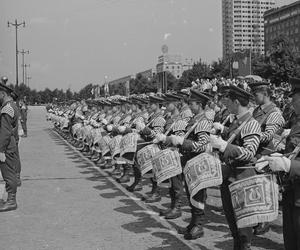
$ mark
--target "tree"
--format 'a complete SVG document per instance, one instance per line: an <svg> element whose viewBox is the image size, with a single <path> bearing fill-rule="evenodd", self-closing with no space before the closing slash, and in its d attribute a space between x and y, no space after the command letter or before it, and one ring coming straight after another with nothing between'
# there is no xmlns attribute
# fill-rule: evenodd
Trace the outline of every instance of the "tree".
<svg viewBox="0 0 300 250"><path fill-rule="evenodd" d="M253 73L262 76L263 78L270 79L272 83L279 84L282 82L288 82L290 77L296 76L300 76L300 69L299 62L294 53L293 54L293 49L288 39L283 35L281 35L275 39L272 44L269 54L265 57L255 58L253 64Z"/></svg>

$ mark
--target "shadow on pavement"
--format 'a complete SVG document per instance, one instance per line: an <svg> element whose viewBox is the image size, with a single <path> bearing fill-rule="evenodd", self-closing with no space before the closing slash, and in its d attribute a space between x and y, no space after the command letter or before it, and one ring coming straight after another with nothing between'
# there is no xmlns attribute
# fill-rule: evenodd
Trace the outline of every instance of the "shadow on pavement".
<svg viewBox="0 0 300 250"><path fill-rule="evenodd" d="M88 168L94 166L94 165L79 156L73 148L68 145L64 140L51 129L46 129L46 130L57 145L63 146L67 157L79 168L84 170L79 172L82 174L94 175L92 177L88 177L85 179L92 181L100 181L94 188L100 191L100 196L107 199L113 199L118 198L119 202L123 202L124 206L113 209L120 213L121 213L136 217L136 221L122 225L120 226L128 231L138 234L141 233L150 233L154 236L162 239L162 246L149 248L149 250L155 250L168 249L172 250L181 249L190 249L185 244L180 241L173 235L179 226L175 222L169 221L169 222L174 228L174 232L159 231L168 229L151 217L151 213L160 211L159 207L153 204L147 206L153 211L147 211L142 208L120 190L113 185L106 177L101 175L96 169ZM225 233L224 238L214 244L213 249L232 249L233 245L233 241L224 215L219 210L215 210L213 207L207 206L203 222L204 228L213 231L221 232ZM254 237L253 242L253 246L266 249L284 249L283 244L279 244L267 238L261 237ZM280 234L282 233L282 229L279 225L271 225L272 230ZM198 242L194 240L193 245L201 249L207 250L209 249ZM187 198L184 201L185 206L182 210L189 213L189 210ZM160 207L167 208L170 203L162 203ZM133 196L141 199L141 194L136 192ZM162 189L162 195L167 196L167 189ZM190 217L183 220L187 225L189 223Z"/></svg>

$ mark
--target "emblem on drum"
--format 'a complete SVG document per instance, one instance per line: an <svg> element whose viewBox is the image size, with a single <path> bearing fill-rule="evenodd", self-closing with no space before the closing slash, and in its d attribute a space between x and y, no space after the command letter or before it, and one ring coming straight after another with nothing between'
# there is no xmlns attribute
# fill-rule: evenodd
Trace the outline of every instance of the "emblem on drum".
<svg viewBox="0 0 300 250"><path fill-rule="evenodd" d="M236 218L238 227L246 227L253 224L257 223L268 222L276 219L278 215L278 186L276 182L276 177L267 173L266 175L258 175L234 182L229 187L231 194L232 202L235 213Z"/></svg>

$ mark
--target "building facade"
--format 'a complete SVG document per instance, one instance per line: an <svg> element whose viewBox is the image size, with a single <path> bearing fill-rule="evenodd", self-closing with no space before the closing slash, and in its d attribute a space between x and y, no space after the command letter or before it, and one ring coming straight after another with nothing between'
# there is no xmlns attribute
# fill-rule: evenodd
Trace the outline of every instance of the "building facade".
<svg viewBox="0 0 300 250"><path fill-rule="evenodd" d="M156 70L157 74L164 72L169 72L177 79L179 79L184 71L192 68L194 63L192 59L186 59L183 61L181 55L176 55L164 54L158 57L158 62L156 66Z"/></svg>
<svg viewBox="0 0 300 250"><path fill-rule="evenodd" d="M300 1L297 1L291 4L267 11L264 16L265 32L265 54L268 55L272 42L276 38L281 35L283 35L288 38L291 44L294 53L300 56Z"/></svg>
<svg viewBox="0 0 300 250"><path fill-rule="evenodd" d="M264 13L268 10L275 7L275 0L222 0L222 18L223 40L223 57L225 60L231 57L232 53L238 52L242 50L249 49L254 53L260 54L264 54Z"/></svg>

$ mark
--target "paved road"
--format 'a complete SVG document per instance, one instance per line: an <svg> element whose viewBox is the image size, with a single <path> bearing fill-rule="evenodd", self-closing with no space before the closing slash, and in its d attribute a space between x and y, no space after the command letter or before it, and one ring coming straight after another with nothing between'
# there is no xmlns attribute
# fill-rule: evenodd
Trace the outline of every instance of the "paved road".
<svg viewBox="0 0 300 250"><path fill-rule="evenodd" d="M208 208L205 223L205 237L193 242L186 242L176 234L176 227L186 225L189 215L187 206L183 208L184 212L183 217L169 223L157 217L158 208L168 205L169 199L165 198L161 203L146 207L139 199L141 195L135 196L126 192L120 185L116 185L112 178L102 171L99 172L95 166L66 143L52 130L50 124L45 121L45 112L43 107L31 107L29 114L29 137L21 141L21 152L23 167L22 174L23 184L18 193L18 210L0 214L0 249L24 249L28 250L43 249L73 249L125 250L162 249L178 250L193 249L231 249L231 237L223 215L220 209L213 207ZM272 231L263 237L257 237L254 241L254 249L283 249L280 223L280 219L272 224ZM143 192L147 191L150 187L146 187Z"/></svg>

